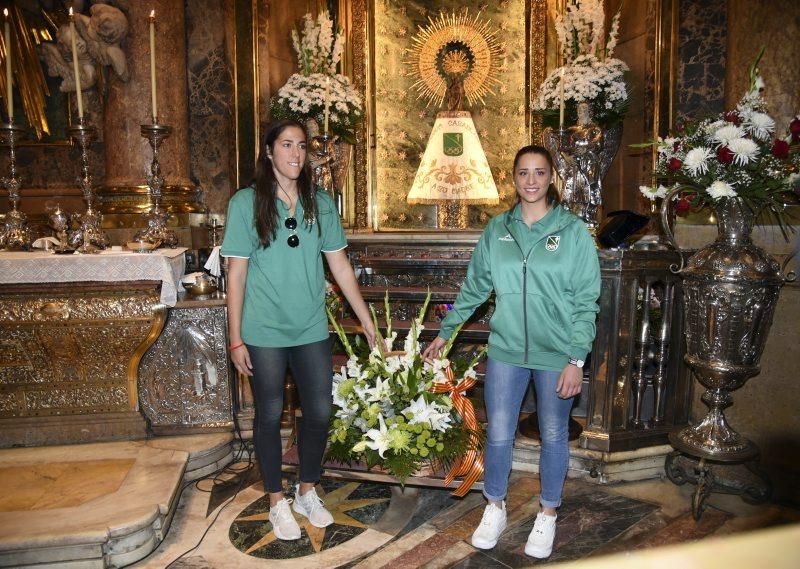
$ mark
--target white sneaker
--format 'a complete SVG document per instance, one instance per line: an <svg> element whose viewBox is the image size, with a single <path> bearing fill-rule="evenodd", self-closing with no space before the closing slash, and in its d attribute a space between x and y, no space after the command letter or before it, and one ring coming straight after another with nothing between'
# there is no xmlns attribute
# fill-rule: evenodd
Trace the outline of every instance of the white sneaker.
<svg viewBox="0 0 800 569"><path fill-rule="evenodd" d="M295 488L295 498L292 507L294 511L308 518L312 525L319 528L324 528L330 525L334 522L333 517L328 510L324 507L324 503L321 498L317 495L315 488L313 488L301 496L298 483Z"/></svg>
<svg viewBox="0 0 800 569"><path fill-rule="evenodd" d="M490 549L496 546L499 537L506 527L507 521L505 502L503 501L500 508L490 502L486 507L480 523L472 535L471 542L474 547L481 549Z"/></svg>
<svg viewBox="0 0 800 569"><path fill-rule="evenodd" d="M298 540L301 536L301 531L289 507L289 502L286 498L282 498L275 506L270 507L268 518L272 525L275 536L281 540Z"/></svg>
<svg viewBox="0 0 800 569"><path fill-rule="evenodd" d="M529 535L525 548L525 554L537 558L546 558L550 556L552 552L556 526L557 515L551 516L539 512L535 521L534 527Z"/></svg>

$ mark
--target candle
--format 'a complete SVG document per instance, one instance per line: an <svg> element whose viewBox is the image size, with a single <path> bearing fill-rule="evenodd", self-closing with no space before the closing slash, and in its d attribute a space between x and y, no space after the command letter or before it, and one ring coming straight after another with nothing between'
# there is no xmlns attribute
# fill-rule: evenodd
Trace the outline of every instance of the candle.
<svg viewBox="0 0 800 569"><path fill-rule="evenodd" d="M326 85L324 103L324 135L328 135L329 121L329 113L330 79L329 75L326 79Z"/></svg>
<svg viewBox="0 0 800 569"><path fill-rule="evenodd" d="M5 37L4 35L6 51L6 83L7 91L6 95L7 113L9 123L13 123L13 97L12 74L12 54L11 37L9 17L9 13L8 9L4 9L3 11L5 18Z"/></svg>
<svg viewBox="0 0 800 569"><path fill-rule="evenodd" d="M565 71L562 66L560 73L560 79L559 83L560 87L560 98L559 119L559 123L560 129L564 129L565 109L564 84L564 77Z"/></svg>
<svg viewBox="0 0 800 569"><path fill-rule="evenodd" d="M79 119L83 119L83 105L80 78L78 52L77 48L76 33L74 22L74 17L73 8L70 6L69 13L69 22L73 63L73 67L75 78L75 84Z"/></svg>
<svg viewBox="0 0 800 569"><path fill-rule="evenodd" d="M157 124L158 109L157 104L156 66L155 65L156 60L155 39L155 10L151 10L149 18L150 48L151 85L152 123Z"/></svg>

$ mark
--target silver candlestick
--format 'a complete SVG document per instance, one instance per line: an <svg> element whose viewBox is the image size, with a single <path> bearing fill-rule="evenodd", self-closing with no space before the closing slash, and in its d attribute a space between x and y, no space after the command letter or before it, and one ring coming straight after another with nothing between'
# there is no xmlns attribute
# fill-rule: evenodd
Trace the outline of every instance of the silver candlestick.
<svg viewBox="0 0 800 569"><path fill-rule="evenodd" d="M0 143L9 147L9 175L0 179L0 185L8 191L8 195L12 208L5 216L5 222L0 232L0 248L11 250L25 250L30 248L32 237L32 232L28 226L25 214L18 210L19 192L21 185L21 179L17 176L16 163L16 143L24 134L24 129L11 122L0 125Z"/></svg>
<svg viewBox="0 0 800 569"><path fill-rule="evenodd" d="M87 254L97 253L109 245L109 239L106 233L101 228L102 215L94 207L94 197L93 180L89 170L89 160L88 153L89 145L96 136L96 129L86 124L82 116L76 125L71 125L66 129L69 135L79 147L81 158L81 174L77 180L87 204L87 210L82 214L75 216L79 223L79 227L70 233L69 240L69 245L74 248L80 253Z"/></svg>
<svg viewBox="0 0 800 569"><path fill-rule="evenodd" d="M165 225L170 214L161 209L162 190L165 180L161 173L158 157L160 145L171 133L171 127L154 123L141 125L141 135L146 138L152 150L152 158L150 172L147 177L147 181L153 203L153 209L146 214L147 228L136 233L135 240L140 240L164 246L177 247L178 239L176 233Z"/></svg>

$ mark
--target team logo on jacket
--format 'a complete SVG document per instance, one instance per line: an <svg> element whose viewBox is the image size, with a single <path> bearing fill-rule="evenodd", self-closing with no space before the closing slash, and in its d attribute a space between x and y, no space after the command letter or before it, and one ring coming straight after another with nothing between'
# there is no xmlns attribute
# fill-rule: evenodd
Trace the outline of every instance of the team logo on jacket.
<svg viewBox="0 0 800 569"><path fill-rule="evenodd" d="M553 252L557 250L559 246L560 242L560 236L548 236L547 238L545 247L547 251Z"/></svg>

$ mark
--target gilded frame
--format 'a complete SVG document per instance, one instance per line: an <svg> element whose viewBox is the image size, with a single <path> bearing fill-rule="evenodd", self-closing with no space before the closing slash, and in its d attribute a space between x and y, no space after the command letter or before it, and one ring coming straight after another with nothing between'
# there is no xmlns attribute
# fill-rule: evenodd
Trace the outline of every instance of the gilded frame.
<svg viewBox="0 0 800 569"><path fill-rule="evenodd" d="M347 22L350 27L345 29L353 54L352 80L365 102L365 120L360 123L356 131L356 141L354 159L355 178L352 215L347 217L352 226L358 230L376 229L377 225L371 210L375 198L374 191L375 154L373 141L375 136L374 101L375 72L373 63L375 59L374 0L350 0L352 20ZM526 34L526 56L525 117L530 141L539 139L541 124L531 111L531 105L536 89L546 77L546 44L549 31L547 27L547 10L548 0L525 0Z"/></svg>

